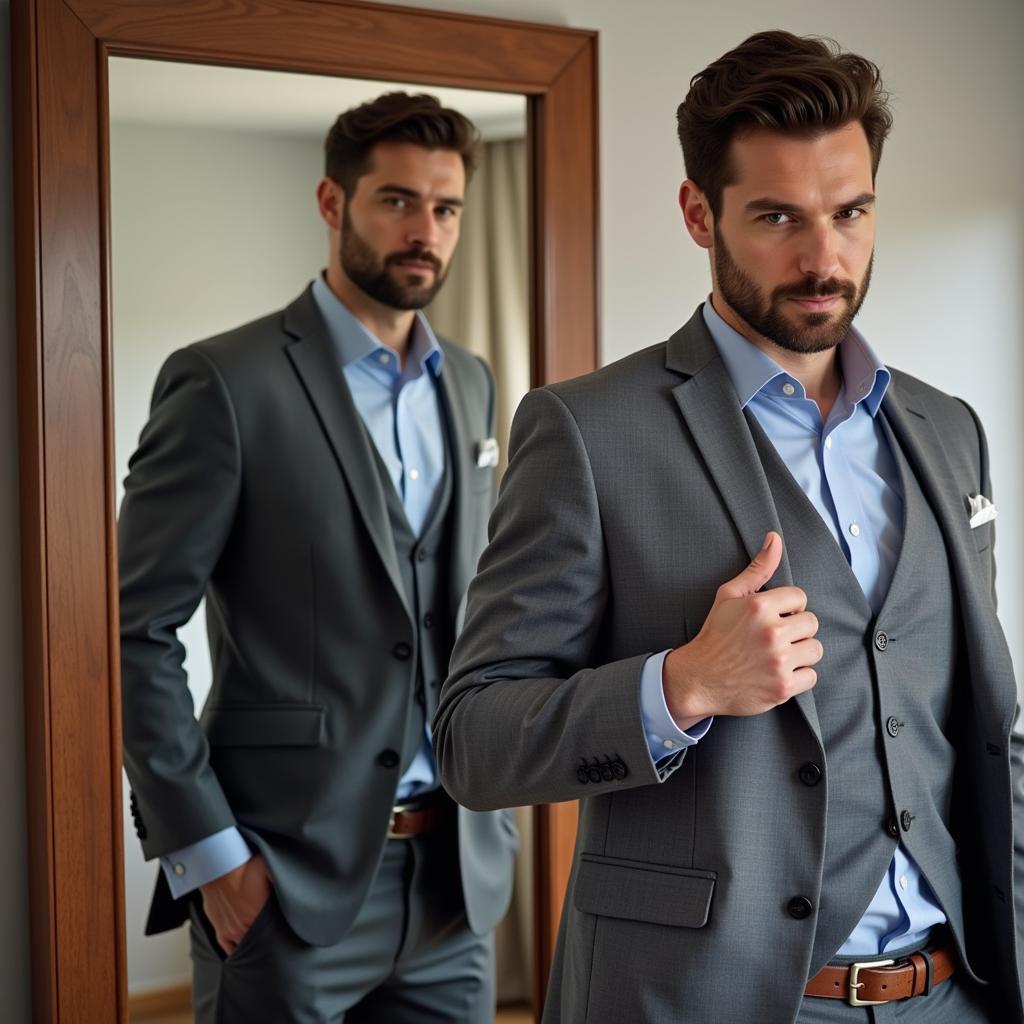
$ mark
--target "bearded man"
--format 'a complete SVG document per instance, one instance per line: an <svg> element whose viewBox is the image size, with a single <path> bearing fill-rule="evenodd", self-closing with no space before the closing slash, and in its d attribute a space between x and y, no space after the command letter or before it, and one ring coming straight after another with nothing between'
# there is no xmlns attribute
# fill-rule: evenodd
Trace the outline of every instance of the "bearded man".
<svg viewBox="0 0 1024 1024"><path fill-rule="evenodd" d="M458 240L464 193L479 143L472 123L430 97L391 93L340 115L326 138L326 172L316 196L331 239L327 269L283 311L172 353L157 377L150 419L131 462L119 524L125 765L133 788L133 812L145 855L162 863L147 932L162 931L190 920L196 1021L491 1022L494 1013L492 931L508 905L516 834L507 815L458 809L439 785L428 729L455 635L458 610L482 546L494 492L493 381L483 362L435 336L421 311L440 288ZM213 687L197 723L176 635L205 594Z"/></svg>
<svg viewBox="0 0 1024 1024"><path fill-rule="evenodd" d="M876 220L876 175L891 117L876 65L825 40L776 31L755 34L694 77L677 119L687 174L678 196L687 232L709 255L712 294L673 337L586 377L533 391L516 412L510 462L435 723L435 742L443 783L465 805L480 808L580 799L579 834L544 1018L545 1024L874 1024L881 1021L999 1024L1024 1021L1018 965L1021 907L1015 908L1013 807L1024 808L1014 676L994 605L993 518L984 433L967 405L883 364L852 323L868 289Z"/></svg>

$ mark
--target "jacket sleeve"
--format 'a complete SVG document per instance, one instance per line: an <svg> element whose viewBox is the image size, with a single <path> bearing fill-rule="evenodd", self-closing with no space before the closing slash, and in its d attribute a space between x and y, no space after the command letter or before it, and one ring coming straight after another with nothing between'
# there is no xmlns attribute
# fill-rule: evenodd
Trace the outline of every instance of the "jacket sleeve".
<svg viewBox="0 0 1024 1024"><path fill-rule="evenodd" d="M155 385L150 415L130 464L118 526L124 762L137 804L139 832L147 859L178 849L235 824L234 817L208 761L209 747L198 725L183 666L184 650L176 632L195 612L228 537L235 514L241 482L239 436L229 396L220 374L209 358L194 347L174 352L163 366Z"/></svg>
<svg viewBox="0 0 1024 1024"><path fill-rule="evenodd" d="M476 809L571 800L620 788L659 782L679 766L683 753L654 767L648 749L639 702L639 675L650 652L600 664L602 626L608 601L614 601L592 466L577 423L560 396L543 388L526 395L516 414L512 430L510 463L489 528L490 539L469 592L466 624L457 642L433 727L436 756L443 784L461 804Z"/></svg>

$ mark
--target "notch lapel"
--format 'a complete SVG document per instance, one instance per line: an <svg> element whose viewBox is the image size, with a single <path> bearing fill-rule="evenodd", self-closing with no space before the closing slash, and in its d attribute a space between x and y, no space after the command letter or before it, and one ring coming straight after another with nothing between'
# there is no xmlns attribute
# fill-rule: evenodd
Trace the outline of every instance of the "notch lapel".
<svg viewBox="0 0 1024 1024"><path fill-rule="evenodd" d="M296 339L284 349L304 387L342 472L376 551L403 605L411 616L392 535L386 500L369 438L345 381L343 372L309 289L285 310L285 328Z"/></svg>
<svg viewBox="0 0 1024 1024"><path fill-rule="evenodd" d="M706 327L700 307L689 322L668 341L666 363L669 369L689 374L689 378L673 388L673 395L707 468L735 525L749 558L753 559L761 549L766 532L773 530L783 536L784 548L780 565L767 587L794 585L783 534L768 482L748 425L741 409L729 374ZM820 744L821 732L812 691L808 691L793 697Z"/></svg>

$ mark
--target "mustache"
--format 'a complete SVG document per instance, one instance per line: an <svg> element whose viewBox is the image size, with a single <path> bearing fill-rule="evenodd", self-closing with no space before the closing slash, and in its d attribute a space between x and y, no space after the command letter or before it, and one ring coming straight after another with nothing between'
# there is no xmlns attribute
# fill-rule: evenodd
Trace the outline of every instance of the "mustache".
<svg viewBox="0 0 1024 1024"><path fill-rule="evenodd" d="M424 249L414 248L409 250L389 254L384 261L384 266L388 267L407 260L414 260L429 263L434 269L436 274L440 274L442 267L440 259L432 253Z"/></svg>
<svg viewBox="0 0 1024 1024"><path fill-rule="evenodd" d="M789 285L782 285L773 290L773 299L797 298L821 298L826 296L839 295L851 302L857 295L857 288L852 282L831 278L823 281L809 280Z"/></svg>

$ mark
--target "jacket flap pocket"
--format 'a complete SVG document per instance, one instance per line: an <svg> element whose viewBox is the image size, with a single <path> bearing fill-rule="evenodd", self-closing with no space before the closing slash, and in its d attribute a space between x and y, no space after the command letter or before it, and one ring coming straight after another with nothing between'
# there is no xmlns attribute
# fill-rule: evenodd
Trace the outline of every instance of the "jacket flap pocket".
<svg viewBox="0 0 1024 1024"><path fill-rule="evenodd" d="M713 872L627 860L582 853L574 891L574 902L577 909L587 913L677 927L702 928L707 922L717 875Z"/></svg>
<svg viewBox="0 0 1024 1024"><path fill-rule="evenodd" d="M205 709L202 716L202 725L211 746L226 747L264 747L287 746L308 747L317 746L321 741L325 711L322 706L273 704L259 705L217 706Z"/></svg>

